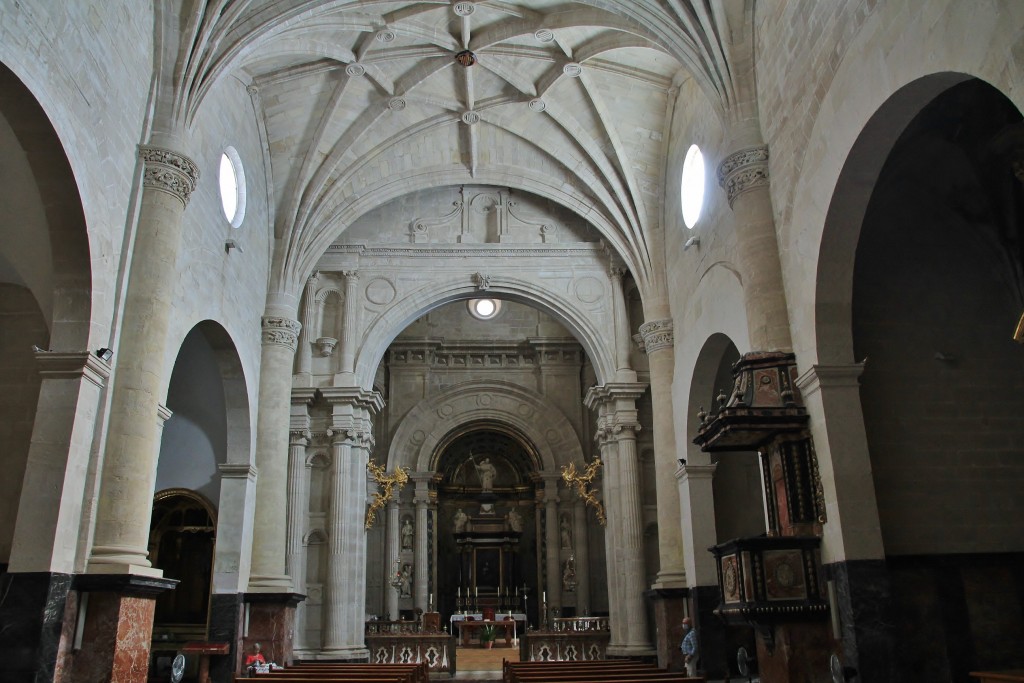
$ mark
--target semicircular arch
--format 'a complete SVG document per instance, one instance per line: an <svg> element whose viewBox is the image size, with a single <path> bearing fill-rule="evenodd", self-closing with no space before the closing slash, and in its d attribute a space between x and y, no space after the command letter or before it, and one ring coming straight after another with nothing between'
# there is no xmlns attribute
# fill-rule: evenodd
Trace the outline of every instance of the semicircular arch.
<svg viewBox="0 0 1024 683"><path fill-rule="evenodd" d="M507 299L535 307L554 317L571 331L583 347L594 367L599 384L610 380L615 374L614 349L609 347L609 341L593 319L566 297L540 284L500 272L490 274L489 288L483 292L467 278L461 277L427 283L397 300L394 305L373 321L365 331L355 362L355 374L360 387L371 388L380 361L388 346L404 328L429 310L453 301L475 298L485 295L491 298Z"/></svg>
<svg viewBox="0 0 1024 683"><path fill-rule="evenodd" d="M566 416L553 404L541 395L520 386L500 381L470 381L457 384L438 395L424 398L413 407L402 421L391 443L387 463L388 470L403 465L417 471L431 471L439 451L450 434L470 424L487 422L505 425L515 431L534 448L544 471L553 472L569 462L583 463L583 450L578 436Z"/></svg>

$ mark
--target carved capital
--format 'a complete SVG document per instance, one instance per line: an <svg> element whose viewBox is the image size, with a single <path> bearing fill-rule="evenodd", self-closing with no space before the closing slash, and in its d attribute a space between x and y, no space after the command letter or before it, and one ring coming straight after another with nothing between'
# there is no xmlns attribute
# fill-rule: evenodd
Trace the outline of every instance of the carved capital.
<svg viewBox="0 0 1024 683"><path fill-rule="evenodd" d="M640 326L639 332L642 337L644 350L649 354L664 349L671 349L674 344L674 327L672 319L660 319L647 322Z"/></svg>
<svg viewBox="0 0 1024 683"><path fill-rule="evenodd" d="M289 442L290 446L301 446L303 447L308 446L311 440L311 434L309 430L305 429L299 430L291 430L289 433Z"/></svg>
<svg viewBox="0 0 1024 683"><path fill-rule="evenodd" d="M719 166L717 175L720 186L726 191L730 207L732 207L736 197L749 190L769 184L769 175L768 164L769 152L766 144L755 147L744 149L729 155Z"/></svg>
<svg viewBox="0 0 1024 683"><path fill-rule="evenodd" d="M358 270L343 270L341 272L345 279L347 284L354 284L358 283L359 275Z"/></svg>
<svg viewBox="0 0 1024 683"><path fill-rule="evenodd" d="M182 202L183 207L187 205L191 194L195 189L200 174L198 166L188 157L170 150L153 146L139 145L138 149L139 157L144 163L143 186L170 194Z"/></svg>
<svg viewBox="0 0 1024 683"><path fill-rule="evenodd" d="M478 290L485 291L491 287L490 276L480 272L478 272L473 275L473 280Z"/></svg>
<svg viewBox="0 0 1024 683"><path fill-rule="evenodd" d="M277 345L284 346L294 351L297 346L297 338L302 326L298 321L286 318L265 316L262 319L262 345Z"/></svg>

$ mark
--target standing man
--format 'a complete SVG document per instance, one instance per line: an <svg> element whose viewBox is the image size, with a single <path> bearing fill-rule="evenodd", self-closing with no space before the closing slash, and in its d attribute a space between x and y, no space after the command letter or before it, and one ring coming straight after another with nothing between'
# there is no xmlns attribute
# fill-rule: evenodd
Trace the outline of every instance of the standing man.
<svg viewBox="0 0 1024 683"><path fill-rule="evenodd" d="M693 677L697 676L698 645L696 632L692 627L692 621L690 617L685 617L682 622L682 626L684 635L680 648L684 656L684 662L686 669L686 673L688 677Z"/></svg>

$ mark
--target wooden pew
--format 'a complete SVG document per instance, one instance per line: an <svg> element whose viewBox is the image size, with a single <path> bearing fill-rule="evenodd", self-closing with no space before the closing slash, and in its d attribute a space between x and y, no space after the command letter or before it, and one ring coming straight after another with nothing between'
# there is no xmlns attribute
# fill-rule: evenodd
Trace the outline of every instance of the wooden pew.
<svg viewBox="0 0 1024 683"><path fill-rule="evenodd" d="M367 681L371 683L428 683L429 679L425 663L415 664L377 664L355 663L308 663L291 666L284 669L255 675L264 679L274 679L282 683L332 683L340 681Z"/></svg>
<svg viewBox="0 0 1024 683"><path fill-rule="evenodd" d="M695 683L704 681L703 677L688 677L682 672L670 672L650 664L627 660L601 660L603 661L571 662L562 661L548 662L503 662L503 678L506 683L586 683L590 682L627 683Z"/></svg>

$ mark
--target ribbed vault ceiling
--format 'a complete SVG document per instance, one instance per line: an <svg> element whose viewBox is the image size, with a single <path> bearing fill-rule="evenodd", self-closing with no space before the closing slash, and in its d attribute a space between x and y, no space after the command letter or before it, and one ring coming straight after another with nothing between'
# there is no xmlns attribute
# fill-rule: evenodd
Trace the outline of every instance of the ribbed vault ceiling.
<svg viewBox="0 0 1024 683"><path fill-rule="evenodd" d="M230 74L257 85L272 159L277 234L283 247L275 275L283 287L296 287L330 243L358 216L392 198L417 189L470 182L514 187L556 200L591 221L623 259L642 288L653 282L658 241L652 236L662 221L666 140L679 80L695 76L719 107L728 102L725 61L718 37L717 3L641 0L557 2L553 0L478 0L305 2L252 0L209 4L185 21L175 87L179 114L190 120L217 78ZM464 50L472 51L474 64L464 67L455 57Z"/></svg>

